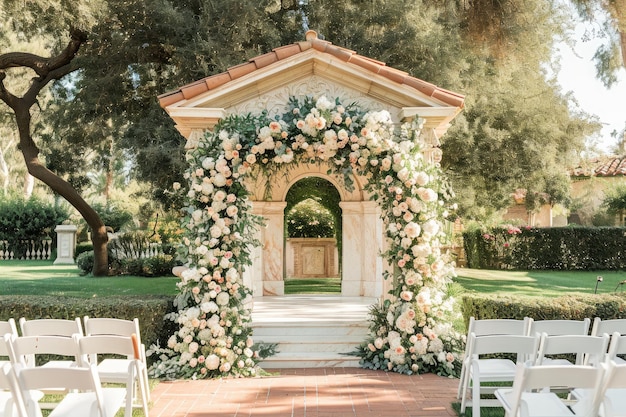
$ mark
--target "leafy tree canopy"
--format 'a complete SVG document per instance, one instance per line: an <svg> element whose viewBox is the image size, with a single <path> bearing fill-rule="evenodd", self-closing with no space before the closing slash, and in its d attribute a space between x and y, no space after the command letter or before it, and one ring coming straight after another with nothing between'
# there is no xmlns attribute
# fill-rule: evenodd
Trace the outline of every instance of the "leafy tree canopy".
<svg viewBox="0 0 626 417"><path fill-rule="evenodd" d="M561 171L584 149L586 136L598 129L597 122L570 105L571 101L560 92L554 80L547 78L545 66L550 64L551 39L568 38L568 8L548 0L469 1L377 0L366 2L352 0L284 1L122 0L80 1L2 0L2 17L6 17L0 41L6 45L10 36L39 40L52 46L64 44L71 25L86 29L88 38L74 63L81 69L56 84L42 111L40 130L49 163L66 175L77 188L86 185L84 174L89 169L109 170L116 157L124 160L130 176L152 183L152 196L168 204L176 204L162 191L181 178L184 162L182 137L174 130L173 123L157 103L156 95L223 70L278 46L302 40L305 28L315 29L334 44L344 46L423 79L466 95L466 107L443 141L445 167L458 194L462 216L479 217L507 206L514 189L527 186L528 178L547 177L548 173Z"/></svg>

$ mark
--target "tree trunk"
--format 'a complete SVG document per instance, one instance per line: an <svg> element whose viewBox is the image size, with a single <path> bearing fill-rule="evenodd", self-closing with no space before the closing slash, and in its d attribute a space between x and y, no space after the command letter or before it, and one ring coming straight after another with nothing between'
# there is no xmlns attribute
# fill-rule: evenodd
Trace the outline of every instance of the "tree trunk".
<svg viewBox="0 0 626 417"><path fill-rule="evenodd" d="M87 40L86 33L74 28L70 32L70 40L66 48L54 57L44 58L33 54L17 52L0 54L0 97L13 111L15 116L19 134L19 147L23 155L29 174L45 183L55 192L67 200L83 217L91 230L91 237L94 249L94 266L92 272L94 276L104 276L108 275L107 235L104 224L97 212L88 204L70 184L44 166L39 159L39 150L31 135L31 121L30 108L37 103L37 97L40 92L50 81L61 78L74 70L71 64L81 44ZM17 67L28 67L36 73L37 77L31 79L30 87L22 97L18 97L7 90L3 82L7 75L2 70Z"/></svg>
<svg viewBox="0 0 626 417"><path fill-rule="evenodd" d="M25 199L30 199L32 195L34 188L34 178L30 173L26 172L24 175L24 186L23 195Z"/></svg>
<svg viewBox="0 0 626 417"><path fill-rule="evenodd" d="M3 186L2 188L5 195L8 191L9 179L9 174L10 174L8 166L6 163L3 150L1 148L0 151L0 173L2 174L3 178ZM7 147L7 148L11 146L12 144L12 140Z"/></svg>
<svg viewBox="0 0 626 417"><path fill-rule="evenodd" d="M13 107L15 113L20 139L20 147L29 173L46 184L54 191L66 199L83 217L91 230L91 238L94 250L94 266L92 272L94 276L108 276L108 261L107 246L108 238L104 224L97 212L86 202L70 184L42 165L38 157L39 151L30 134L30 123L31 119L29 106L21 101Z"/></svg>

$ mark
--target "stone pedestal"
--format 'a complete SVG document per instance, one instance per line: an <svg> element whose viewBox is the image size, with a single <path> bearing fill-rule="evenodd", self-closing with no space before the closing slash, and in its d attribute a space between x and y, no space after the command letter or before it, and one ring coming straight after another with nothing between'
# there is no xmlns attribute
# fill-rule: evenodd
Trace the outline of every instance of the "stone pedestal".
<svg viewBox="0 0 626 417"><path fill-rule="evenodd" d="M74 254L76 243L76 235L77 227L74 225L58 225L55 229L57 236L57 257L53 264L75 264Z"/></svg>

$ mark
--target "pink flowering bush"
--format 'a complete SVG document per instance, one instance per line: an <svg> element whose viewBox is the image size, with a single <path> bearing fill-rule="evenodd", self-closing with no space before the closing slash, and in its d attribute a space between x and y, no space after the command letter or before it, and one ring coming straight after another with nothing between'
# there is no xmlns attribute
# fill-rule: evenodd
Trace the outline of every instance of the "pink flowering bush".
<svg viewBox="0 0 626 417"><path fill-rule="evenodd" d="M394 269L385 278L394 282L390 300L372 308L371 336L358 350L363 366L405 373L426 372L455 375L460 367L461 336L451 328L455 313L453 300L445 291L455 271L441 249L446 238L441 221L449 211L447 200L451 193L442 177L439 166L423 159L420 133L423 121L419 118L396 129L387 111L364 111L355 104L346 105L323 97L290 98L286 113L270 118L267 114L227 117L200 141L198 147L188 153L187 188L174 183L175 191L186 192L187 203L183 225L186 233L178 254L188 268L182 273L175 305L178 311L168 317L178 326L165 347L154 347L152 352L159 357L151 372L158 377L179 377L202 378L220 376L249 376L257 374L256 364L261 356L253 342L250 325L250 290L243 285L241 273L250 263L250 248L260 244L251 237L263 221L253 214L241 179L248 175L270 177L293 163L325 161L343 181L346 188L353 189L353 175L360 175L367 179L366 189L380 205L388 244L383 256Z"/></svg>

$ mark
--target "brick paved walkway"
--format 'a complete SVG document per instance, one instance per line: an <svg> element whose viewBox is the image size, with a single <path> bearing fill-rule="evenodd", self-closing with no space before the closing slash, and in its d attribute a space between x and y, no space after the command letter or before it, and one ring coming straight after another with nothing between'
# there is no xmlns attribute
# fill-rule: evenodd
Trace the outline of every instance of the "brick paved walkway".
<svg viewBox="0 0 626 417"><path fill-rule="evenodd" d="M150 417L199 417L203 416L228 417L394 417L442 417L457 416L450 406L455 400L458 380L440 377L430 374L409 376L357 368L309 368L305 369L292 369L268 370L273 376L254 378L161 382L153 390Z"/></svg>

